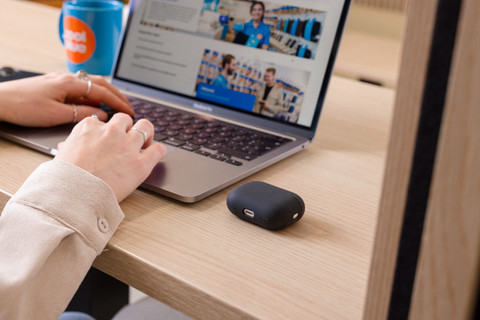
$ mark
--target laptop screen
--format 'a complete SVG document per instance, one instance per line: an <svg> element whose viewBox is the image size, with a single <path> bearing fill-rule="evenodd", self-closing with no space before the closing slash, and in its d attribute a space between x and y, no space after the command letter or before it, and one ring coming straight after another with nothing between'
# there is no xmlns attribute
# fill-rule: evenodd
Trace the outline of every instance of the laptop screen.
<svg viewBox="0 0 480 320"><path fill-rule="evenodd" d="M346 12L345 0L281 0L259 1L233 0L139 0L131 2L132 12L116 67L114 77L221 106L272 120L306 128L313 126L320 111L339 39L337 35L342 29L342 13Z"/></svg>

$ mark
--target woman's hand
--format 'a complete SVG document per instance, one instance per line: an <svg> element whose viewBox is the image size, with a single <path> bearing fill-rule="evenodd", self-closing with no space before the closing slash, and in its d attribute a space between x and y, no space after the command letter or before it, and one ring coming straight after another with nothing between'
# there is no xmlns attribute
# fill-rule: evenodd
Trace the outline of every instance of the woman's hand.
<svg viewBox="0 0 480 320"><path fill-rule="evenodd" d="M74 127L69 137L59 146L58 153L55 158L72 163L105 181L113 190L119 202L123 200L145 180L158 162L164 157L167 151L164 145L159 143L152 143L154 131L152 123L144 119L139 120L134 127L139 130L132 129L133 122L131 117L122 113L116 113L107 124L92 117L86 118Z"/></svg>
<svg viewBox="0 0 480 320"><path fill-rule="evenodd" d="M90 91L88 81L71 74L52 73L45 75L0 83L0 121L3 121L25 126L46 127L79 121L94 114L98 115L99 119L104 121L108 118L106 113L97 107L102 103L117 111L133 115L133 108L125 97L113 86L100 76L89 75L88 78L91 82Z"/></svg>

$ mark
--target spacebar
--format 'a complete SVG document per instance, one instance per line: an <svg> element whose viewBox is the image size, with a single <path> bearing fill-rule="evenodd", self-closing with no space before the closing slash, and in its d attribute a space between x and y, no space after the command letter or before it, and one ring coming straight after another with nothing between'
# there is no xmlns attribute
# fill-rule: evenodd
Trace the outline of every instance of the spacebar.
<svg viewBox="0 0 480 320"><path fill-rule="evenodd" d="M243 151L227 147L224 147L217 150L218 153L223 153L228 154L235 157L247 160L251 160L254 158L256 158L256 156Z"/></svg>

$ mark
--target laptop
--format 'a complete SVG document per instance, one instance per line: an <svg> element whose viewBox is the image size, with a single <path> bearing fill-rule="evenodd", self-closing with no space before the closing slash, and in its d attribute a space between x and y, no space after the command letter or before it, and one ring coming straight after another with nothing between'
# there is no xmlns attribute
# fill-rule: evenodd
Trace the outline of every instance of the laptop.
<svg viewBox="0 0 480 320"><path fill-rule="evenodd" d="M307 147L315 135L333 66L351 0L292 0L289 5L283 0L272 0L259 3L242 0L131 0L128 17L120 42L112 74L112 83L128 97L136 111L135 119L148 118L155 126L155 140L165 144L168 150L167 156L157 165L141 187L177 200L189 203L198 201L275 163ZM0 136L54 156L57 144L68 136L72 124L45 129L20 127L0 122ZM254 16L260 5L263 16Z"/></svg>

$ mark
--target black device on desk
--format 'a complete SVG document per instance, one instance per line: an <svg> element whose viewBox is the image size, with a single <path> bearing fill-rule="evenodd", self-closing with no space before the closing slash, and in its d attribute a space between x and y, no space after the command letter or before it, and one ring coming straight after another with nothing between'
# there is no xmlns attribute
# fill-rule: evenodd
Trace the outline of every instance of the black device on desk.
<svg viewBox="0 0 480 320"><path fill-rule="evenodd" d="M0 68L0 82L14 80L40 75L39 73L31 72L9 67L4 67Z"/></svg>
<svg viewBox="0 0 480 320"><path fill-rule="evenodd" d="M305 204L301 197L294 193L260 181L250 181L232 190L227 197L227 207L232 213L241 219L270 230L276 230L286 228L301 219L305 211Z"/></svg>

